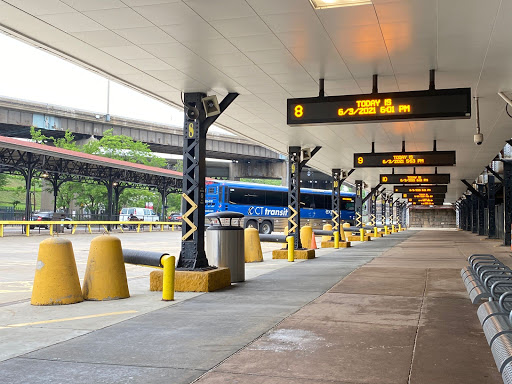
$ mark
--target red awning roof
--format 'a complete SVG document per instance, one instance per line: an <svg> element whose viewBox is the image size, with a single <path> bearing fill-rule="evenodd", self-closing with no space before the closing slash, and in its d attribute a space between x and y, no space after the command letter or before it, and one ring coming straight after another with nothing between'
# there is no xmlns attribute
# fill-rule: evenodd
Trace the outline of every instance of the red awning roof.
<svg viewBox="0 0 512 384"><path fill-rule="evenodd" d="M0 136L0 147L16 150L34 153L62 158L74 161L89 163L109 167L162 176L182 179L182 173L176 171L119 160L109 158L101 156L88 154L84 153L50 146L12 138Z"/></svg>

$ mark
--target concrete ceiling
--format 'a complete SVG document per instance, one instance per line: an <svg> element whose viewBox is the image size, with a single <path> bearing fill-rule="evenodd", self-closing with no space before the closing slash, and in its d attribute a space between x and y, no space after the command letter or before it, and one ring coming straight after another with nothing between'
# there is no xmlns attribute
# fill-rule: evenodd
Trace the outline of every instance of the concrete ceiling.
<svg viewBox="0 0 512 384"><path fill-rule="evenodd" d="M374 0L372 5L326 9L315 11L307 0L0 0L0 30L173 104L181 106L181 92L199 91L222 96L231 91L241 94L217 121L233 131L285 154L289 145L322 145L322 149L309 164L330 174L331 168L351 169L354 152L370 152L372 140L376 142L376 151L400 151L402 139L406 141L406 150L431 150L435 138L438 150L457 150L456 167L440 167L439 172L449 172L453 176L446 199L453 202L467 189L459 179L473 180L503 147L504 141L512 136L512 120L505 112L505 104L496 92L512 90L512 48L510 30L512 23L512 2L500 0ZM326 95L371 93L373 74L379 74L379 92L388 92L428 89L429 69L436 69L436 88L471 87L474 95L480 97L481 126L486 141L480 146L474 146L475 119L458 120L293 127L286 126L286 98L318 96L318 80L325 77ZM349 180L361 179L371 186L377 185L379 173L389 173L384 169L358 169ZM407 167L397 172L412 172ZM434 172L426 167L421 172Z"/></svg>

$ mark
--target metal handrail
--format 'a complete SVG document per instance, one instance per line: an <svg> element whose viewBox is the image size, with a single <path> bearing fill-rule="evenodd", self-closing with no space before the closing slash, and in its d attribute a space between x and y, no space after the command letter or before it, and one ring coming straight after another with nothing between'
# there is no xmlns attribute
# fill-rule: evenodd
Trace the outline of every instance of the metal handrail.
<svg viewBox="0 0 512 384"><path fill-rule="evenodd" d="M35 226L48 225L50 230L50 235L53 235L54 226L62 225L73 226L71 234L74 234L79 224L80 225L86 225L90 234L92 232L91 225L102 225L107 233L108 231L106 225L121 225L120 230L124 232L122 227L123 225L130 226L136 226L138 234L140 231L140 226L149 225L149 231L152 232L152 226L160 226L162 232L165 225L170 225L173 232L176 226L179 226L183 223L174 221L167 222L155 221L76 221L65 220L53 221L55 220L47 221L25 221L0 221L0 237L4 237L4 225L20 225L25 227L26 236L30 236L30 226Z"/></svg>

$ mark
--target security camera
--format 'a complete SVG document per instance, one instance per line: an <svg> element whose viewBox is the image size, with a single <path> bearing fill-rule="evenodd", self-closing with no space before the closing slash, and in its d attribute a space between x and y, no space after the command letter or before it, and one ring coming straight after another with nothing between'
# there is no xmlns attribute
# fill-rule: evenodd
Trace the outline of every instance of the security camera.
<svg viewBox="0 0 512 384"><path fill-rule="evenodd" d="M474 143L477 145L481 145L483 141L483 134L479 133L474 135Z"/></svg>

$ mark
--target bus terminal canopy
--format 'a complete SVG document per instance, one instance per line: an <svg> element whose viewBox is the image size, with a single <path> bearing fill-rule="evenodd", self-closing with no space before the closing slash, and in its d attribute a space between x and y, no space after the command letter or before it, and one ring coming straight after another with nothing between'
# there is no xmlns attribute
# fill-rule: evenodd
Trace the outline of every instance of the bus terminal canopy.
<svg viewBox="0 0 512 384"><path fill-rule="evenodd" d="M137 185L153 187L159 190L180 191L182 175L180 172L123 161L74 151L0 136L0 172L33 170L51 174L72 176L77 179L88 178L100 181L122 182Z"/></svg>

